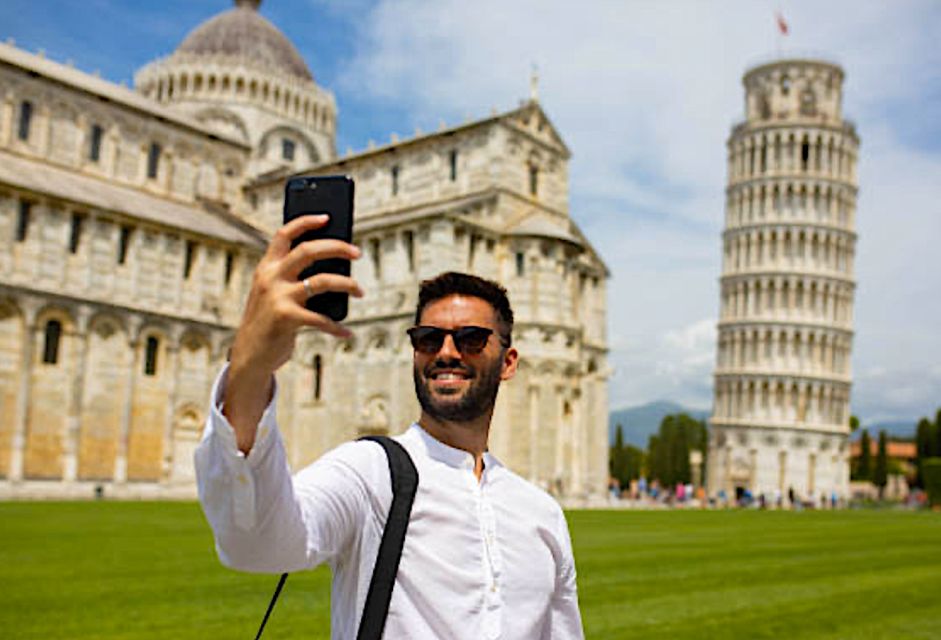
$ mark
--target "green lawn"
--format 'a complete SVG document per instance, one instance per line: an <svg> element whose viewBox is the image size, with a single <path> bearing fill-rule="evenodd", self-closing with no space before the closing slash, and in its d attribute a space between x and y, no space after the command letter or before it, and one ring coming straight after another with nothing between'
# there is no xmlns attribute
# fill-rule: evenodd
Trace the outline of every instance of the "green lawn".
<svg viewBox="0 0 941 640"><path fill-rule="evenodd" d="M941 514L880 511L848 512L572 512L568 514L575 547L582 612L588 638L941 638ZM0 580L4 593L0 617L3 638L253 638L277 578L242 574L223 569L215 558L209 531L195 503L98 503L0 503ZM292 576L264 635L272 639L329 637L329 572L324 570Z"/></svg>

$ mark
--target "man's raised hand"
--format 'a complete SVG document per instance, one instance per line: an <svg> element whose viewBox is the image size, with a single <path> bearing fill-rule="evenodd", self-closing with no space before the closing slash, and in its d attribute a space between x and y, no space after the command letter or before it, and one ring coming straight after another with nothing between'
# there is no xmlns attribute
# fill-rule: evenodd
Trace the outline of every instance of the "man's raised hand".
<svg viewBox="0 0 941 640"><path fill-rule="evenodd" d="M232 348L224 404L224 413L236 431L239 448L246 453L251 448L258 422L270 398L273 373L291 358L299 328L307 326L338 337L349 337L349 331L340 324L305 307L308 294L304 283L298 280L299 273L315 261L336 258L352 260L360 258L360 250L354 245L336 239L319 239L301 243L292 249L291 244L298 236L327 224L328 215L297 217L276 232L254 273L244 312ZM311 296L326 292L340 292L360 298L364 293L352 277L323 273L307 278Z"/></svg>

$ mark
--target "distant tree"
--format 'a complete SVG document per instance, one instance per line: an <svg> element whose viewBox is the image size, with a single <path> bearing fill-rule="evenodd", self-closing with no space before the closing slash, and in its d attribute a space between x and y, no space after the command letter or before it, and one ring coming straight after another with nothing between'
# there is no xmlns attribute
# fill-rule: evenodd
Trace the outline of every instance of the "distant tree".
<svg viewBox="0 0 941 640"><path fill-rule="evenodd" d="M647 461L648 475L651 480L662 478L661 461L662 455L660 441L660 437L655 434L651 434L648 439L647 456Z"/></svg>
<svg viewBox="0 0 941 640"><path fill-rule="evenodd" d="M921 488L925 488L923 467L924 460L932 456L933 446L933 434L935 427L928 418L922 418L918 423L916 430L916 478L915 485Z"/></svg>
<svg viewBox="0 0 941 640"><path fill-rule="evenodd" d="M639 479L643 471L645 463L645 456L644 451L637 447L630 445L625 445L623 452L625 473L624 478L628 484L633 480Z"/></svg>
<svg viewBox="0 0 941 640"><path fill-rule="evenodd" d="M868 430L863 429L860 440L860 455L857 464L855 479L869 482L872 478L871 441Z"/></svg>
<svg viewBox="0 0 941 640"><path fill-rule="evenodd" d="M609 459L609 475L618 481L622 488L621 479L623 476L623 428L619 423L616 428L615 444L610 448Z"/></svg>
<svg viewBox="0 0 941 640"><path fill-rule="evenodd" d="M631 481L639 478L644 466L644 452L639 448L629 445L625 445L623 435L623 426L619 423L616 429L615 444L610 448L609 463L609 475L617 480L621 489L627 488Z"/></svg>
<svg viewBox="0 0 941 640"><path fill-rule="evenodd" d="M851 433L857 431L860 425L859 418L855 415L851 415L849 421L849 425Z"/></svg>
<svg viewBox="0 0 941 640"><path fill-rule="evenodd" d="M935 420L932 431L934 440L933 453L933 457L941 457L941 407L937 411Z"/></svg>
<svg viewBox="0 0 941 640"><path fill-rule="evenodd" d="M887 436L885 430L880 430L878 444L877 456L873 473L873 483L878 487L880 500L882 499L885 488L887 484L888 468L887 445Z"/></svg>
<svg viewBox="0 0 941 640"><path fill-rule="evenodd" d="M704 422L693 418L686 413L665 416L662 420L657 434L651 436L648 442L647 465L651 479L657 479L664 486L671 487L679 483L689 483L693 481L690 460L690 452L695 449L705 453L707 445L707 430Z"/></svg>
<svg viewBox="0 0 941 640"><path fill-rule="evenodd" d="M930 504L934 506L941 506L941 457L932 457L924 460L924 475L925 489L928 495Z"/></svg>

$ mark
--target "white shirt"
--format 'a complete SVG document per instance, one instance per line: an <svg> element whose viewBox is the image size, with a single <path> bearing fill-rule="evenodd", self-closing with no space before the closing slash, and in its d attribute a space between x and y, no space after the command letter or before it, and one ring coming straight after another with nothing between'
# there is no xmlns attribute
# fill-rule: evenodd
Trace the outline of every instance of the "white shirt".
<svg viewBox="0 0 941 640"><path fill-rule="evenodd" d="M383 636L392 639L563 639L583 637L576 590L576 573L567 525L561 508L549 495L505 468L495 457L485 452L482 479L475 478L473 455L443 444L415 424L395 438L409 452L420 478ZM277 426L273 398L260 420L255 443L247 458L237 449L234 431L220 410L227 368L215 382L207 425L195 457L200 502L215 535L217 553L225 566L252 572L294 572L328 562L333 572L331 607L332 639L355 639L392 494L388 460L381 446L369 441L344 443L292 477Z"/></svg>

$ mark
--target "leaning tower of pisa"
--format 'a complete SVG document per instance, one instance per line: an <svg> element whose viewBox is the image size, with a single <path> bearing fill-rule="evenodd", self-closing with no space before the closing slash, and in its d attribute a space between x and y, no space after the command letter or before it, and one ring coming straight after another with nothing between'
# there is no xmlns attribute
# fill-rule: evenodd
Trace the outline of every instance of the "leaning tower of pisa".
<svg viewBox="0 0 941 640"><path fill-rule="evenodd" d="M733 127L729 140L718 348L708 464L710 493L724 490L730 497L747 489L757 496L787 496L792 489L803 501L848 494L848 435L855 245L856 171L859 140L854 126L841 113L843 70L835 64L817 60L780 60L750 69L745 75L745 120Z"/></svg>

